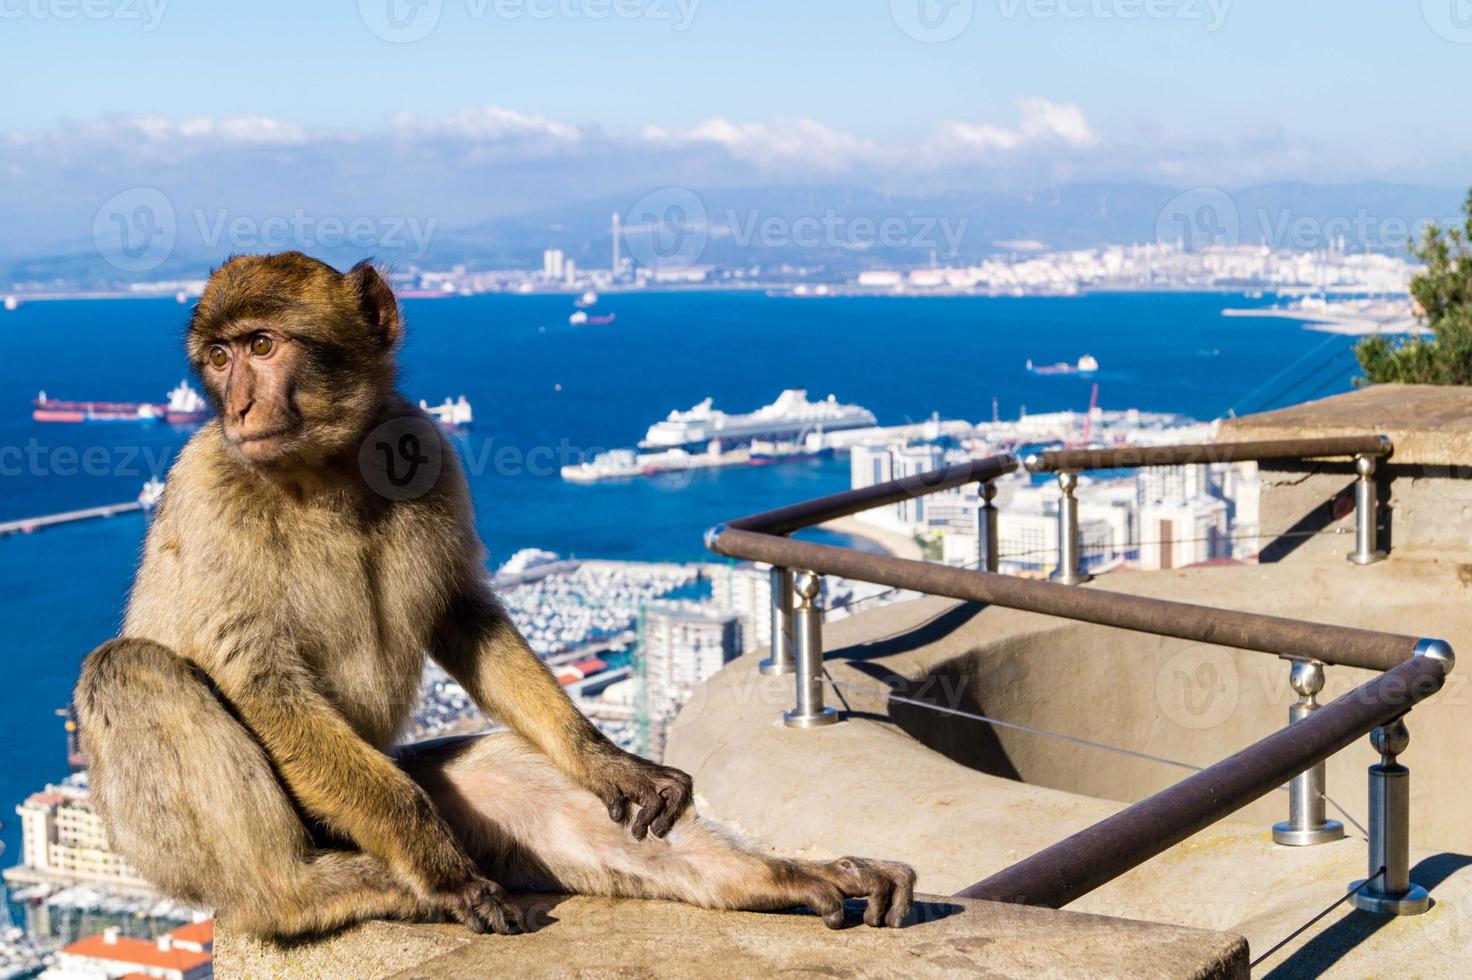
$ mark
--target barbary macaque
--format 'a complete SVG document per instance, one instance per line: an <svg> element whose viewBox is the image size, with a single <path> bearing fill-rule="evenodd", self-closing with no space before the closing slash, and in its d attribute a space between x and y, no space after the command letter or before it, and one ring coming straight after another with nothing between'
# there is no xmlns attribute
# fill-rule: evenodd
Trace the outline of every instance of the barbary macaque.
<svg viewBox="0 0 1472 980"><path fill-rule="evenodd" d="M674 899L713 909L775 910L806 905L834 927L842 925L844 898L865 898L867 924L898 926L910 907L915 873L902 864L847 857L825 862L771 858L694 815L690 776L616 748L581 714L519 633L490 589L467 486L455 455L432 421L394 389L401 311L382 275L368 262L343 273L296 252L233 258L213 273L188 325L186 350L217 412L180 453L149 533L121 635L88 655L74 696L93 785L114 848L167 895L215 911L224 926L271 938L320 933L373 917L452 918L478 932L513 933L523 928L507 889ZM509 732L396 747L428 654Z"/></svg>

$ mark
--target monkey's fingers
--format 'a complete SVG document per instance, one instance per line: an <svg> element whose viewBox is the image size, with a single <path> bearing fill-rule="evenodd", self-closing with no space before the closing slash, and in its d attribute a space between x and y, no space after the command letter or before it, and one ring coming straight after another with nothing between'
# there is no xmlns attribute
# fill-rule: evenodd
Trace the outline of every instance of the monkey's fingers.
<svg viewBox="0 0 1472 980"><path fill-rule="evenodd" d="M629 814L629 800L615 789L610 796L605 800L609 816L612 821L621 825L627 822Z"/></svg>
<svg viewBox="0 0 1472 980"><path fill-rule="evenodd" d="M652 788L639 797L640 810L634 820L630 829L634 838L641 841L645 839L651 824L662 811L664 804L664 799Z"/></svg>
<svg viewBox="0 0 1472 980"><path fill-rule="evenodd" d="M514 935L522 932L522 924L519 912L511 905L489 899L482 899L476 906L476 911L489 925L492 932L498 935Z"/></svg>
<svg viewBox="0 0 1472 980"><path fill-rule="evenodd" d="M661 813L651 826L651 830L655 837L662 838L666 836L689 804L690 798L690 786L677 783L672 783L661 789L659 794L663 801Z"/></svg>

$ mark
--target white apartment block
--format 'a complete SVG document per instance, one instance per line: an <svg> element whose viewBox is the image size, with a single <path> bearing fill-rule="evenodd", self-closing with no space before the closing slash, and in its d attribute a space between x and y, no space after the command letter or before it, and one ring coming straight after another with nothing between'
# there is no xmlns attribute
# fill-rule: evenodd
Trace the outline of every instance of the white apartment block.
<svg viewBox="0 0 1472 980"><path fill-rule="evenodd" d="M888 445L854 445L850 454L851 486L855 489L922 474L939 468L945 464L945 452L940 446L925 444L911 446L892 444ZM911 533L924 527L930 497L917 496L904 499L896 503L862 512L854 516L859 520L902 533Z"/></svg>
<svg viewBox="0 0 1472 980"><path fill-rule="evenodd" d="M665 731L669 723L697 686L712 676L741 653L741 623L737 613L716 608L713 604L684 600L657 600L647 604L640 618L636 673L641 683L636 709L643 714L649 733L648 753L655 759L662 758Z"/></svg>
<svg viewBox="0 0 1472 980"><path fill-rule="evenodd" d="M748 652L764 646L769 642L771 623L771 600L770 567L764 564L736 564L723 567L712 573L712 601L718 607L736 614L740 622L740 652Z"/></svg>
<svg viewBox="0 0 1472 980"><path fill-rule="evenodd" d="M564 277L564 264L565 260L564 253L559 249L546 249L543 254L543 278L550 281L561 281Z"/></svg>
<svg viewBox="0 0 1472 980"><path fill-rule="evenodd" d="M122 858L112 851L90 791L81 778L73 777L60 784L48 785L44 791L33 794L17 807L23 836L21 865L6 870L6 880L17 883L55 882L84 882L114 886L131 891L151 891L150 886Z"/></svg>
<svg viewBox="0 0 1472 980"><path fill-rule="evenodd" d="M1225 501L1215 498L1199 497L1188 500L1149 502L1140 509L1141 536L1138 561L1140 569L1153 570L1177 568L1232 556L1231 541L1228 528L1228 507Z"/></svg>

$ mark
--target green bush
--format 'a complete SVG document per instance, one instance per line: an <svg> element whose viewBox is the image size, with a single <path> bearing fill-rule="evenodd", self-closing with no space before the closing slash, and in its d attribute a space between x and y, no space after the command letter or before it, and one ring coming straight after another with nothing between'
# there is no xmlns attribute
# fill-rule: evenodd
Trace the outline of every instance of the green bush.
<svg viewBox="0 0 1472 980"><path fill-rule="evenodd" d="M1355 352L1365 376L1358 383L1409 383L1451 385L1472 385L1472 257L1467 249L1472 240L1472 191L1463 205L1464 226L1442 229L1434 224L1427 228L1419 245L1412 248L1412 253L1426 264L1426 270L1413 279L1409 288L1420 317L1431 332L1430 336L1417 336L1397 340L1383 336L1366 337L1356 345Z"/></svg>

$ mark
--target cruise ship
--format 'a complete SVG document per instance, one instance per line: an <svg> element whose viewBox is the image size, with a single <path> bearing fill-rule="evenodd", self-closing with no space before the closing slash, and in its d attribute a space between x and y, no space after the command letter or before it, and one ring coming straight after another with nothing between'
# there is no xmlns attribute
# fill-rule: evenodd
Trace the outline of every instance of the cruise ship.
<svg viewBox="0 0 1472 980"><path fill-rule="evenodd" d="M686 411L674 411L665 419L650 426L640 446L646 448L673 448L697 443L717 441L725 445L748 442L753 439L771 440L798 440L811 432L824 432L876 426L876 418L868 409L858 406L838 403L833 395L822 401L810 402L805 389L787 389L773 403L748 414L731 415L713 408L713 400L708 398Z"/></svg>

